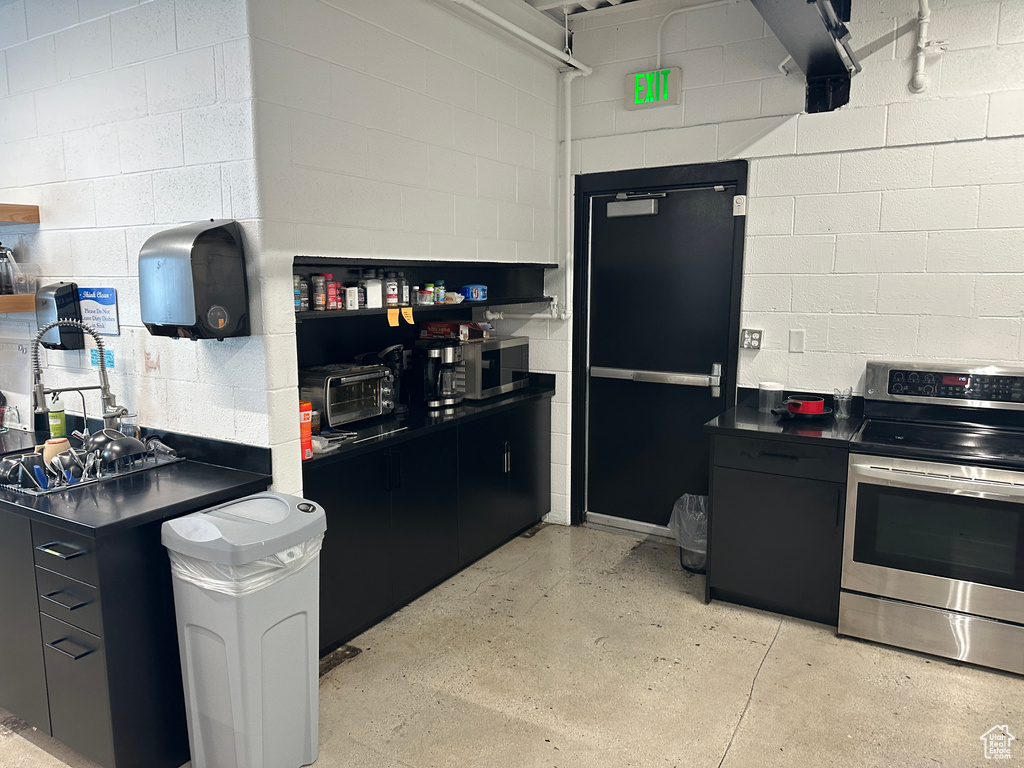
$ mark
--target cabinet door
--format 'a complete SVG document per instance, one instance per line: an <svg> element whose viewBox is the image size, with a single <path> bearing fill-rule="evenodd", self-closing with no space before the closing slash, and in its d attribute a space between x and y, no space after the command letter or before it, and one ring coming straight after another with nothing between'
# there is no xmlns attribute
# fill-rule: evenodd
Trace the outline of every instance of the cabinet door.
<svg viewBox="0 0 1024 768"><path fill-rule="evenodd" d="M41 621L53 737L105 767L114 765L114 755L106 663L102 640L78 628L42 614Z"/></svg>
<svg viewBox="0 0 1024 768"><path fill-rule="evenodd" d="M550 510L551 470L551 414L550 401L546 399L529 403L510 414L509 437L509 533L514 534L536 523Z"/></svg>
<svg viewBox="0 0 1024 768"><path fill-rule="evenodd" d="M49 734L50 725L42 647L40 632L31 531L29 520L0 510L0 705L30 724Z"/></svg>
<svg viewBox="0 0 1024 768"><path fill-rule="evenodd" d="M322 505L327 515L327 528L320 560L321 583L320 594L320 652L326 653L356 635L392 610L393 600L391 567L389 561L391 526L390 494L386 451L380 450L324 466L304 468L304 495Z"/></svg>
<svg viewBox="0 0 1024 768"><path fill-rule="evenodd" d="M509 447L509 424L507 414L497 414L459 426L458 465L459 470L458 523L459 563L463 566L469 564L505 541L511 529L508 492L509 486L507 451Z"/></svg>
<svg viewBox="0 0 1024 768"><path fill-rule="evenodd" d="M455 426L390 447L392 502L392 548L389 559L393 567L395 608L399 607L451 575L458 570L458 510L457 433Z"/></svg>
<svg viewBox="0 0 1024 768"><path fill-rule="evenodd" d="M843 484L732 469L716 466L713 472L710 565L710 590L713 597L833 625L837 623L841 568Z"/></svg>

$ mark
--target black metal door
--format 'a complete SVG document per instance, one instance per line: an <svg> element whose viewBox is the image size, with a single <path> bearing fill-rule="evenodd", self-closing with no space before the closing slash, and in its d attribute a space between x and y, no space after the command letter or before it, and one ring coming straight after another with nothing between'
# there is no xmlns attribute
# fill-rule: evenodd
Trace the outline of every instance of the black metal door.
<svg viewBox="0 0 1024 768"><path fill-rule="evenodd" d="M701 429L704 423L733 405L735 388L735 328L738 317L735 247L737 232L733 210L734 184L660 191L651 195L595 195L590 198L588 370L587 391L587 512L659 525L667 524L674 500L684 493L707 494L709 444Z"/></svg>

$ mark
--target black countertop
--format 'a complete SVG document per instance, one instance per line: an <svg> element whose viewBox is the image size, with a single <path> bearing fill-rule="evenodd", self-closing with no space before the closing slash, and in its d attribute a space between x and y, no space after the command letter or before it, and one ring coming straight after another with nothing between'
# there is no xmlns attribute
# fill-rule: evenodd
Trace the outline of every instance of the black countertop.
<svg viewBox="0 0 1024 768"><path fill-rule="evenodd" d="M504 395L479 401L465 401L456 407L448 409L429 410L421 407L411 408L407 413L399 415L393 414L349 426L344 425L338 430L356 433L356 437L341 443L341 447L326 454L314 454L313 458L303 462L304 469L325 466L340 458L349 458L358 454L376 450L385 445L398 444L453 425L485 417L516 407L524 402L552 397L555 393L554 376L532 374L533 385Z"/></svg>
<svg viewBox="0 0 1024 768"><path fill-rule="evenodd" d="M768 438L819 445L827 445L846 448L863 423L862 418L856 417L846 420L839 420L830 415L819 419L800 419L761 413L756 408L736 407L709 421L704 427L704 431L711 434L724 434L736 436Z"/></svg>
<svg viewBox="0 0 1024 768"><path fill-rule="evenodd" d="M34 496L0 488L0 509L97 538L138 526L214 505L230 499L265 490L272 483L269 475L244 471L191 461L183 461L136 473L41 496Z"/></svg>

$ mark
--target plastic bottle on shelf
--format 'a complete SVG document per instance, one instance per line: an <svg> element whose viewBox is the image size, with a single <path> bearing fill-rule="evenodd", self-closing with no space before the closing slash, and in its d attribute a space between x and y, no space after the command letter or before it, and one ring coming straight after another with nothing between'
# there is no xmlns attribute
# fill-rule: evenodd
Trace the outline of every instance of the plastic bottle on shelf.
<svg viewBox="0 0 1024 768"><path fill-rule="evenodd" d="M398 275L392 271L386 273L384 282L385 288L385 300L388 307L398 306L400 302Z"/></svg>
<svg viewBox="0 0 1024 768"><path fill-rule="evenodd" d="M441 304L445 303L445 298L446 294L445 287L445 280L436 280L434 290L435 290L434 303L437 304Z"/></svg>
<svg viewBox="0 0 1024 768"><path fill-rule="evenodd" d="M397 275L398 281L399 303L402 306L408 306L411 302L410 285L404 271L398 271Z"/></svg>

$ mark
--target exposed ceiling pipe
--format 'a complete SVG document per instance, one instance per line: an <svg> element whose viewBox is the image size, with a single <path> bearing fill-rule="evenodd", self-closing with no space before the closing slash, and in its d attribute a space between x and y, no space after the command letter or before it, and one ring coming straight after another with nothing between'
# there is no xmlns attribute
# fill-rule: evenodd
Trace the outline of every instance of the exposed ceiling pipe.
<svg viewBox="0 0 1024 768"><path fill-rule="evenodd" d="M935 51L944 51L948 41L928 41L928 34L930 19L930 13L929 0L919 0L918 31L916 59L914 73L908 85L910 91L914 93L922 93L930 86L930 79L925 70L927 55Z"/></svg>
<svg viewBox="0 0 1024 768"><path fill-rule="evenodd" d="M558 296L553 297L553 304L546 312L531 314L485 311L485 317L490 320L497 319L513 319L548 318L566 320L572 316L572 301L574 250L573 237L573 189L571 167L571 83L576 77L591 75L594 69L574 58L567 45L565 51L561 51L473 0L451 0L542 51L566 64L569 68L562 71L563 86L562 93L563 127L563 169L564 181L562 213L563 221L564 257L560 265L565 276L564 299L559 308ZM722 0L714 5L737 0Z"/></svg>
<svg viewBox="0 0 1024 768"><path fill-rule="evenodd" d="M592 68L575 59L571 54L558 49L538 37L516 25L507 19L472 0L450 0L453 2L480 16L540 50L586 75L592 74Z"/></svg>

